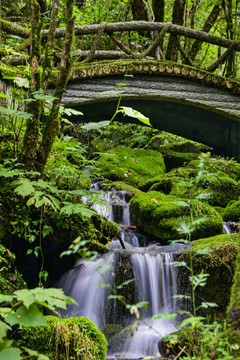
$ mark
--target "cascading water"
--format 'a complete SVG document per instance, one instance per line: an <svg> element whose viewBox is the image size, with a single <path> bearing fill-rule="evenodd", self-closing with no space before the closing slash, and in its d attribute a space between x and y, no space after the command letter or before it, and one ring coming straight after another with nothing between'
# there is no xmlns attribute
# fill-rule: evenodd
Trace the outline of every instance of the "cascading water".
<svg viewBox="0 0 240 360"><path fill-rule="evenodd" d="M113 287L120 275L119 259L126 253L130 260L132 273L135 280L135 288L131 285L131 292L134 297L135 303L143 301L149 303L148 309L140 311L143 322L139 322L138 330L134 332L134 337L124 335L124 341L119 337L117 349L110 345L109 355L111 359L139 359L145 356L159 356L158 343L164 335L178 330L177 326L168 319L158 319L151 321L151 316L166 312L171 313L176 311L176 301L173 296L177 294L177 269L171 265L173 261L173 255L171 251L175 251L179 248L169 246L161 247L156 244L145 247L138 246L146 246L147 242L145 236L139 236L131 230L127 230L123 227L121 235L127 250L122 250L118 240L112 242L112 251L97 260L89 262L85 260L80 260L75 267L61 278L57 286L62 287L65 293L75 299L79 305L72 305L61 315L66 316L85 316L89 318L101 329L107 323L121 323L128 328L137 319L132 316L121 313L118 308L118 301L108 301L109 289L101 286L104 282L108 283ZM111 204L110 208L94 207L97 211L107 216L111 220L124 225L129 229L132 223L128 203L125 198L127 193L115 191L104 195ZM101 268L105 267L106 262L111 266L102 277Z"/></svg>

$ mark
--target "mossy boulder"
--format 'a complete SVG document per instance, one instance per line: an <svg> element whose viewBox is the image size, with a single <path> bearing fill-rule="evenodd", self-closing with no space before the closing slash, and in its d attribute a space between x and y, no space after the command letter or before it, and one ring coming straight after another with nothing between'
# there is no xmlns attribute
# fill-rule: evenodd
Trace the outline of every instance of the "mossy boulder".
<svg viewBox="0 0 240 360"><path fill-rule="evenodd" d="M107 182L103 182L101 185L104 190L110 190L114 189L118 191L126 191L129 195L130 197L134 195L134 194L139 192L142 191L133 186L121 181L118 181L114 182L111 181Z"/></svg>
<svg viewBox="0 0 240 360"><path fill-rule="evenodd" d="M232 202L225 208L225 209L223 213L223 220L226 221L234 221L238 222L240 219L240 200Z"/></svg>
<svg viewBox="0 0 240 360"><path fill-rule="evenodd" d="M50 359L55 359L57 353L57 359L64 360L68 358L75 359L98 360L105 360L106 356L107 343L104 336L92 321L85 317L78 317L63 319L51 316L46 316L47 326L42 326L22 328L20 331L21 345L30 348L50 357Z"/></svg>
<svg viewBox="0 0 240 360"><path fill-rule="evenodd" d="M143 191L147 191L152 190L160 191L166 194L169 194L172 190L176 184L182 184L191 183L191 180L195 178L198 172L197 169L191 168L182 168L182 167L173 170L167 173L156 176L143 182L139 184L139 188Z"/></svg>
<svg viewBox="0 0 240 360"><path fill-rule="evenodd" d="M97 163L97 167L101 175L102 176L113 181L123 181L127 183L136 187L138 186L139 182L165 172L165 166L162 155L153 150L133 149L122 147L120 148L110 149L107 154L102 154L100 158Z"/></svg>
<svg viewBox="0 0 240 360"><path fill-rule="evenodd" d="M231 178L239 182L240 178L240 164L236 162L233 160L229 160L222 158L215 158L207 156L205 156L204 159L204 171L206 171L210 173L215 173L220 171L225 173L226 174ZM199 168L201 160L203 159L196 159L192 161L186 166L194 168Z"/></svg>
<svg viewBox="0 0 240 360"><path fill-rule="evenodd" d="M219 306L215 308L214 307L214 313L221 316L225 314L230 298L230 290L232 286L235 267L235 263L237 254L237 234L222 234L216 236L199 239L192 243L193 246L187 251L183 251L176 255L175 259L179 261L184 260L189 266L190 262L190 252L193 258L193 264L194 274L199 274L203 269L208 275L206 286L197 288L196 295L197 307L202 303L202 301L215 303ZM190 286L189 280L190 272L185 268L179 268L178 277L178 286L181 291L180 293L184 293ZM212 315L213 309L211 308L207 309L203 309L203 315L209 314ZM201 250L209 248L208 252Z"/></svg>
<svg viewBox="0 0 240 360"><path fill-rule="evenodd" d="M179 232L180 224L180 217L186 222L190 222L193 219L197 219L202 218L202 221L197 224L192 234L192 239L196 239L212 235L221 234L223 231L222 219L218 212L212 207L197 200L192 200L188 202L176 197L170 195L166 195L156 191L152 191L147 193L140 193L135 195L131 201L131 209L136 218L138 226L148 235L161 240L169 240L178 239L181 237Z"/></svg>
<svg viewBox="0 0 240 360"><path fill-rule="evenodd" d="M200 151L198 147L191 142L188 141L181 144L172 144L160 146L158 150L160 152L163 154L164 160L166 166L166 170L169 171L175 168L176 168L180 167L189 162L197 158L200 153Z"/></svg>

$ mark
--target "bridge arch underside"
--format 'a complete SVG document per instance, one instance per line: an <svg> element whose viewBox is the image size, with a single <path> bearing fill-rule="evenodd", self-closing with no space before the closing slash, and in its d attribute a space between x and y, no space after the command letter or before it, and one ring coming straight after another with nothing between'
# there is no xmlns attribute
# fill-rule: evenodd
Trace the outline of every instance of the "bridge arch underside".
<svg viewBox="0 0 240 360"><path fill-rule="evenodd" d="M176 79L170 78L164 78L155 80L155 87L153 90L154 76L147 80L140 76L131 80L130 84L125 88L125 92L122 96L121 105L130 107L139 111L149 118L153 127L162 130L205 144L213 148L213 153L238 158L240 157L240 111L239 96L230 93L216 88L207 88L201 84L195 83L180 79L176 83ZM83 112L84 116L72 116L70 121L77 122L96 122L111 119L116 109L118 98L115 93L102 93L102 91L115 91L119 89L115 83L123 83L123 78L115 77L108 79L92 79L81 81L81 83L73 83L69 85L63 100L64 105L77 109ZM118 114L115 120L125 123L137 123L132 118ZM169 84L173 89L169 90Z"/></svg>

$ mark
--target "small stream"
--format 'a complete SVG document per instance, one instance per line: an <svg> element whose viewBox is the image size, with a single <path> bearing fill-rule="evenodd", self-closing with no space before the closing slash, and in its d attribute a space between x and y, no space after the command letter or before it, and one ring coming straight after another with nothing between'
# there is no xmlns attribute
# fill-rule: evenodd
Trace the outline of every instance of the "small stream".
<svg viewBox="0 0 240 360"><path fill-rule="evenodd" d="M126 248L122 249L119 240L113 240L111 244L111 251L107 254L94 261L81 260L59 280L57 286L63 288L64 292L76 300L78 304L69 306L62 316L85 316L90 319L101 329L107 324L121 324L125 330L109 340L108 359L141 359L146 356L160 357L162 355L159 351L158 344L160 340L164 335L177 331L179 327L168 319L159 319L152 321L152 316L163 313L174 313L182 306L173 296L178 293L177 284L177 268L171 264L174 260L174 254L179 250L187 249L187 245L176 244L172 246L162 246L152 243L151 240L131 229L133 223L131 217L127 193L123 191L111 191L103 195L109 205L108 207L98 206L94 207L97 212L106 216L112 221L125 226L120 227L122 239ZM130 328L137 318L121 307L119 301L115 299L109 301L108 297L111 293L108 287L101 287L104 282L109 284L114 288L124 272L133 274L135 281L128 285L126 293L126 303L130 299L134 299L134 303L143 302L148 302L148 309L140 308L140 314L143 321L138 323L138 328L133 337L130 336ZM108 270L101 274L103 268L106 268L106 264L110 265ZM125 268L124 262L129 259L129 268Z"/></svg>

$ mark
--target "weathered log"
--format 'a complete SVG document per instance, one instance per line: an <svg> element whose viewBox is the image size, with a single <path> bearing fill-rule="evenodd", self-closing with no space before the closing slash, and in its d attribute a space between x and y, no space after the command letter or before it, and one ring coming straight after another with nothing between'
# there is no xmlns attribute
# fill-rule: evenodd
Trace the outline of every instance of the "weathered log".
<svg viewBox="0 0 240 360"><path fill-rule="evenodd" d="M185 36L190 38L195 39L215 45L225 48L229 48L233 42L232 40L222 38L205 32L184 27L173 23L168 32L172 34ZM106 25L105 33L110 34L117 31L161 31L167 23L154 22L140 21L132 21L128 22L110 23ZM2 19L2 30L8 33L14 34L20 36L24 38L28 38L30 34L28 30L14 23L7 22ZM95 24L91 25L87 25L75 28L75 36L81 35L96 34L101 26L101 24ZM59 38L64 37L66 29L64 28L60 28L56 30L55 38ZM42 38L45 39L48 37L48 30L43 30L41 34ZM233 50L240 51L240 43L236 42L234 46Z"/></svg>
<svg viewBox="0 0 240 360"><path fill-rule="evenodd" d="M110 60L121 59L128 59L131 57L125 53L121 51L105 50L96 50L94 54L94 59L100 60L104 60L106 59ZM20 65L26 65L29 61L30 58L25 56L23 57L17 56L19 57L13 57L9 56L2 59L1 60L2 62L6 64L15 66ZM86 59L89 54L90 50L82 51L80 50L73 54L74 57L75 55L75 62L78 62L83 60ZM61 58L60 54L54 54L55 59L60 62ZM45 59L42 55L41 60ZM146 57L149 59L153 59L154 58Z"/></svg>

